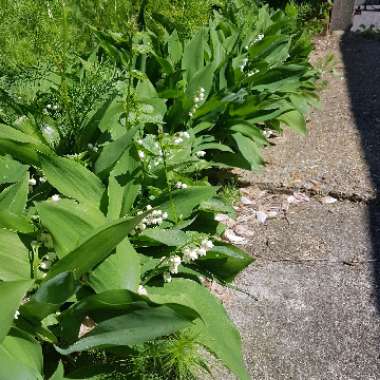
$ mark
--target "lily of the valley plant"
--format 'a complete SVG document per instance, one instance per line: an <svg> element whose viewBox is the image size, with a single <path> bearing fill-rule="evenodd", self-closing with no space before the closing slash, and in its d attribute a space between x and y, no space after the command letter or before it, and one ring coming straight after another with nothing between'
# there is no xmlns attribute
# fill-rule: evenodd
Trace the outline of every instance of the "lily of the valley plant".
<svg viewBox="0 0 380 380"><path fill-rule="evenodd" d="M150 16L137 31L117 34L93 30L99 44L91 55L73 58L65 73L52 70L23 99L8 93L0 127L0 286L0 379L24 380L78 378L85 379L110 372L109 361L127 371L133 358L181 335L190 338L197 347L208 350L240 379L250 379L242 359L240 335L221 305L205 285L211 280L227 285L253 260L244 251L225 242L221 237L224 227L214 219L217 213L234 214L234 209L222 199L220 187L211 185L206 177L209 171L232 167L254 169L262 163L260 149L267 144L268 130L280 131L283 124L305 132L305 114L311 105L316 104L315 85L317 74L307 62L310 46L296 29L296 16L253 6L245 8L237 1L224 10L217 13L188 40L181 39L176 30L162 18ZM100 73L102 78L96 84L82 88ZM168 370L167 378L181 378ZM98 97L92 96L95 87L101 92ZM99 358L90 366L88 357ZM207 369L207 364L198 362L199 368Z"/></svg>

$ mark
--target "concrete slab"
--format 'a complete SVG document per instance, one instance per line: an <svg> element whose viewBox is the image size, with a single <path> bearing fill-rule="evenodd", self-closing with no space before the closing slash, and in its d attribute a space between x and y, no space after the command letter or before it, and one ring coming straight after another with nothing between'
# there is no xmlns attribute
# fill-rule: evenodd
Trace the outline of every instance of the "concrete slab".
<svg viewBox="0 0 380 380"><path fill-rule="evenodd" d="M232 318L239 328L243 337L247 363L253 379L284 380L372 380L378 379L380 371L379 349L380 319L375 306L372 275L372 270L366 206L347 202L340 202L333 205L322 205L313 200L300 206L295 206L285 218L270 220L267 225L255 228L255 236L251 239L248 249L258 257L257 262L241 275L236 285L259 299L256 303L247 295L230 290L226 300L226 305Z"/></svg>
<svg viewBox="0 0 380 380"><path fill-rule="evenodd" d="M248 231L246 249L257 257L257 261L237 279L236 284L243 292L228 290L221 297L243 336L246 361L253 380L380 380L380 202L377 194L380 188L380 108L379 104L380 56L380 44L376 41L363 40L352 36L333 36L319 42L316 58L325 56L331 50L336 57L335 69L325 75L330 84L322 94L323 110L311 112L309 125L310 131L307 137L298 136L289 131L272 141L277 144L264 152L269 165L260 173L240 173L243 179L254 186L247 189L247 197L252 197L252 203L240 208L238 222L243 225L238 231ZM292 204L276 218L260 225L254 216L254 210L283 209L285 192L292 192L296 187L306 192L311 183L321 193L343 194L340 201L333 204L321 204L313 191L310 200L297 205ZM230 379L224 372L216 375L217 379ZM271 189L265 195L254 187Z"/></svg>
<svg viewBox="0 0 380 380"><path fill-rule="evenodd" d="M304 137L286 129L283 135L271 140L275 144L264 151L264 157L268 164L261 172L241 172L242 180L251 184L264 183L277 187L293 187L302 186L311 181L317 181L320 185L320 190L325 193L332 192L348 194L356 194L365 199L372 199L376 195L361 142L361 137L356 125L355 116L351 110L350 94L345 81L345 73L342 55L339 48L339 37L331 36L327 42L323 40L319 43L320 51L316 53L322 61L329 52L333 52L335 57L335 65L332 72L326 73L325 78L330 85L321 94L322 109L311 112L308 119L308 135Z"/></svg>

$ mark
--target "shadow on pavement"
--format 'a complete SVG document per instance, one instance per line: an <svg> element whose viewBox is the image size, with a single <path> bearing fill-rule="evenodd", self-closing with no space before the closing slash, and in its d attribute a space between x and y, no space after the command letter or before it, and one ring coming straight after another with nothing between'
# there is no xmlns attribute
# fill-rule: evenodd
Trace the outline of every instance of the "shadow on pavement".
<svg viewBox="0 0 380 380"><path fill-rule="evenodd" d="M368 212L370 231L372 243L372 253L374 288L377 308L380 313L380 40L368 39L347 32L342 38L340 47L342 52L350 97L352 110L356 122L356 126L361 136L361 141L366 160L369 168L374 188L376 191L376 199L372 200L368 205Z"/></svg>

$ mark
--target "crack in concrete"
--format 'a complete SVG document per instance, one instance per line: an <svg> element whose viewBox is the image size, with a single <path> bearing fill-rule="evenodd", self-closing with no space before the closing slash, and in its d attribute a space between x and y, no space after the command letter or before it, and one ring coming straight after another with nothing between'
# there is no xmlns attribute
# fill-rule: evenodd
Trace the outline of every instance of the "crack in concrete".
<svg viewBox="0 0 380 380"><path fill-rule="evenodd" d="M369 264L376 263L380 262L380 260L340 260L316 259L277 259L279 260L271 259L267 259L260 257L256 256L256 259L258 259L262 262L269 263L282 263L298 265L307 265L307 263L320 264L343 265L352 266ZM258 262L255 263L259 266Z"/></svg>
<svg viewBox="0 0 380 380"><path fill-rule="evenodd" d="M315 197L321 197L330 196L337 199L339 201L348 201L354 203L360 203L367 204L376 200L380 201L378 196L375 194L366 196L355 193L348 193L334 190L326 191L311 189L309 189L303 186L285 186L281 184L277 184L262 182L253 183L242 181L239 183L241 187L257 186L260 190L264 190L271 194L285 194L290 195L296 192L300 192L305 194L312 198Z"/></svg>

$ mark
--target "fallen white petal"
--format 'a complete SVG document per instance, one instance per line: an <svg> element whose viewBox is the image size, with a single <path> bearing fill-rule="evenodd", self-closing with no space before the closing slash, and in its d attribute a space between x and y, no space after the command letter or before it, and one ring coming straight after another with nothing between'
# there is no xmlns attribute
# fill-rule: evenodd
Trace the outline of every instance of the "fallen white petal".
<svg viewBox="0 0 380 380"><path fill-rule="evenodd" d="M329 196L324 196L326 197L322 197L320 201L321 201L322 204L332 204L337 202L337 199L333 197Z"/></svg>
<svg viewBox="0 0 380 380"><path fill-rule="evenodd" d="M247 205L252 205L256 203L249 198L245 196L242 196L240 200L242 204Z"/></svg>
<svg viewBox="0 0 380 380"><path fill-rule="evenodd" d="M234 231L230 229L227 229L224 233L224 237L232 243L237 244L243 244L247 243L247 240L242 237L236 235Z"/></svg>
<svg viewBox="0 0 380 380"><path fill-rule="evenodd" d="M257 211L256 214L256 218L260 223L264 224L266 221L268 217L268 216L265 212L261 211Z"/></svg>

